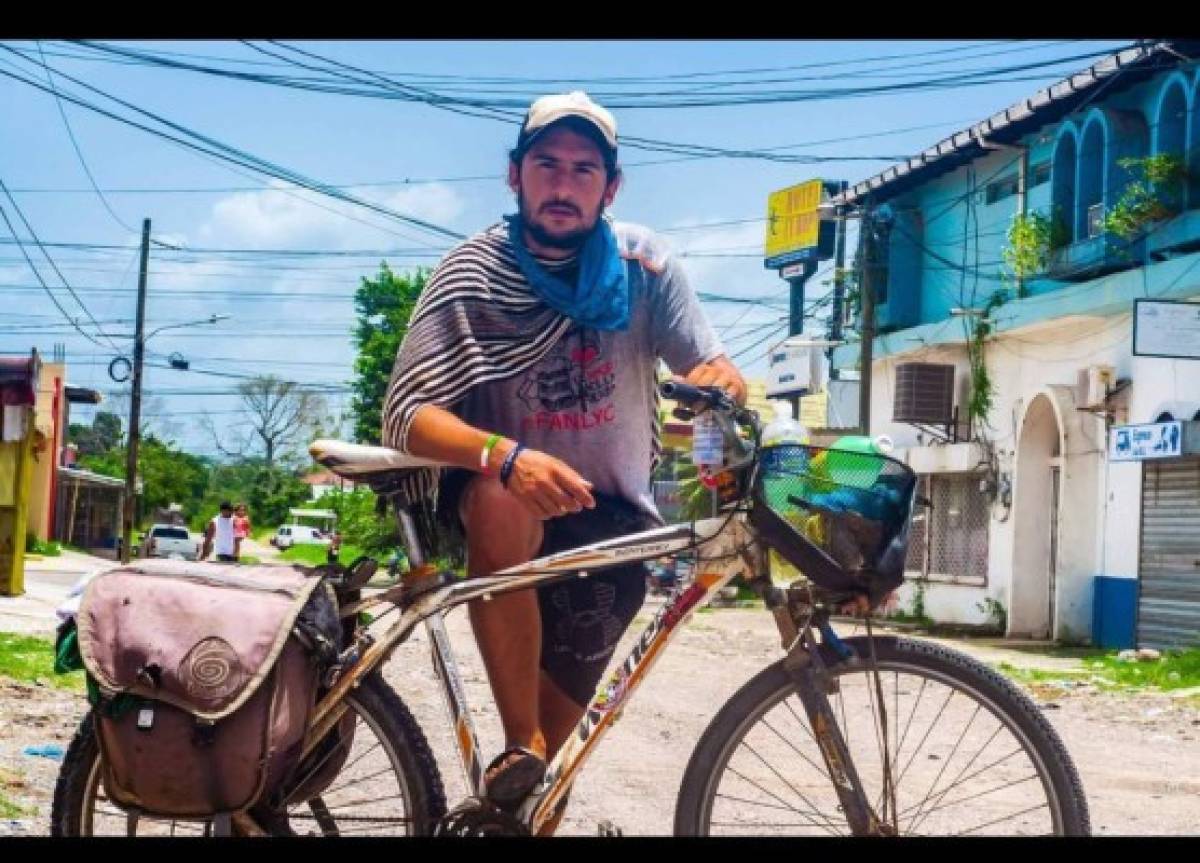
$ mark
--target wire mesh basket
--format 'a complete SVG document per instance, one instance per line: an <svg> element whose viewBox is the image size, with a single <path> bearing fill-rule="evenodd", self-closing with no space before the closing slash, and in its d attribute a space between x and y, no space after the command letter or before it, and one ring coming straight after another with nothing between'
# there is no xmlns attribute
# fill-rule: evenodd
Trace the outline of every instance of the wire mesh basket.
<svg viewBox="0 0 1200 863"><path fill-rule="evenodd" d="M902 583L908 540L908 532L917 480L916 475L907 465L881 454L796 444L782 444L763 448L754 494L803 545L816 546L839 570L836 587L852 586L879 597ZM796 562L805 575L820 583L823 566L812 572L812 557Z"/></svg>

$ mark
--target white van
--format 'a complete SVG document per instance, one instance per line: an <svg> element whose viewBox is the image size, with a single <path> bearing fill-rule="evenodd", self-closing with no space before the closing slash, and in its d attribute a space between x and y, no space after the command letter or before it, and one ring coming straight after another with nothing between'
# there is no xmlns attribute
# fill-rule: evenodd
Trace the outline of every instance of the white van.
<svg viewBox="0 0 1200 863"><path fill-rule="evenodd" d="M313 527L302 525L283 525L278 528L276 533L270 541L272 545L282 550L297 545L330 545L330 540L317 529Z"/></svg>

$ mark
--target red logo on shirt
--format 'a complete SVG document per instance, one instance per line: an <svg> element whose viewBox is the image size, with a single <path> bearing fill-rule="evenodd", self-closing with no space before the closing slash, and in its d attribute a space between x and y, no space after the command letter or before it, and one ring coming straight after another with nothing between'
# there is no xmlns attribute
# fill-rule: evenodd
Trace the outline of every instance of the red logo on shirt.
<svg viewBox="0 0 1200 863"><path fill-rule="evenodd" d="M615 406L609 400L615 388L615 367L613 362L602 357L601 346L596 335L585 330L580 337L577 331L570 333L527 375L517 394L532 413L521 422L524 430L585 430L615 421Z"/></svg>

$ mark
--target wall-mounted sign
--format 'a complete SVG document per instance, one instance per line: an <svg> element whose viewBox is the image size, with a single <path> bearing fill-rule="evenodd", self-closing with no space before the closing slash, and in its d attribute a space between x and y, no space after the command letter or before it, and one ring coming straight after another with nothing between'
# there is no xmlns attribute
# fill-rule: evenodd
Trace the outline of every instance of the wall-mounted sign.
<svg viewBox="0 0 1200 863"><path fill-rule="evenodd" d="M1187 359L1200 359L1200 303L1172 301L1136 299L1134 312L1133 355Z"/></svg>
<svg viewBox="0 0 1200 863"><path fill-rule="evenodd" d="M1116 426L1111 429L1109 455L1110 461L1137 461L1151 459L1179 457L1183 452L1183 424L1179 421L1172 421L1149 424Z"/></svg>

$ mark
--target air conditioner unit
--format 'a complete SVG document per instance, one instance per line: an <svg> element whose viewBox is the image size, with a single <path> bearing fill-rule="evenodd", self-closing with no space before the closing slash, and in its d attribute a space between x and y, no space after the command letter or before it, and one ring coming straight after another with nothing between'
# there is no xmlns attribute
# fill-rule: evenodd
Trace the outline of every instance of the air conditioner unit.
<svg viewBox="0 0 1200 863"><path fill-rule="evenodd" d="M1080 383L1081 407L1088 409L1097 409L1105 407L1106 400L1116 381L1116 372L1114 367L1110 365L1093 365L1079 371Z"/></svg>
<svg viewBox="0 0 1200 863"><path fill-rule="evenodd" d="M954 379L954 366L950 364L922 363L905 363L897 365L893 421L922 425L949 425L953 423Z"/></svg>

